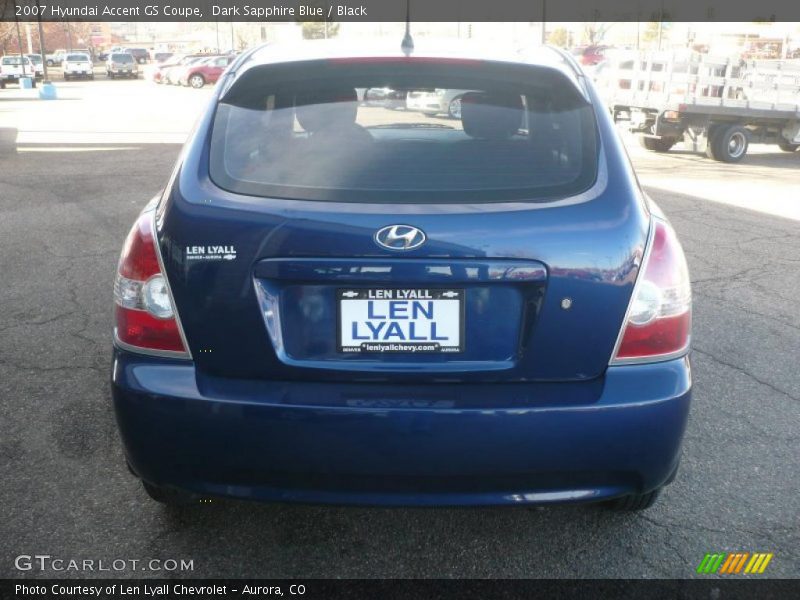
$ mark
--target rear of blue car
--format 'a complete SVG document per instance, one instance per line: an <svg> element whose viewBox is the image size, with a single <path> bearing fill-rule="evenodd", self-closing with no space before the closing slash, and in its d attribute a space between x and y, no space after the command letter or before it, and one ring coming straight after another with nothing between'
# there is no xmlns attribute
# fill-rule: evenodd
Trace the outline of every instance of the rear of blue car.
<svg viewBox="0 0 800 600"><path fill-rule="evenodd" d="M529 61L484 60L427 53L370 55L336 54L280 57L273 48L239 58L217 87L213 101L191 137L166 188L141 214L124 245L115 285L116 321L112 385L115 408L128 462L153 498L171 503L218 495L261 500L362 504L437 505L517 504L608 500L623 510L646 508L676 473L691 395L689 352L691 304L687 266L673 230L644 199L607 115L591 87L570 60L555 53ZM432 118L416 112L358 103L357 88L389 88L402 94L430 90L459 90L460 118Z"/></svg>

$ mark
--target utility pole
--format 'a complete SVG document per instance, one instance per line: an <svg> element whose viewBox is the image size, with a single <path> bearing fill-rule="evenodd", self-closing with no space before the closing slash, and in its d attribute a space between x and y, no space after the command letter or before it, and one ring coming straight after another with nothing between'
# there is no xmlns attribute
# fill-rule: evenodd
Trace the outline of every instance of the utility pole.
<svg viewBox="0 0 800 600"><path fill-rule="evenodd" d="M19 19L16 15L16 0L14 0L15 19L15 23L18 45L18 50L19 52L22 71L22 76L26 78L25 62L25 58L23 54L22 45L22 40L19 23Z"/></svg>
<svg viewBox="0 0 800 600"><path fill-rule="evenodd" d="M36 4L38 9L38 15L37 19L38 23L39 43L43 69L43 83L49 83L48 74L48 69L46 55L46 48L44 39L44 35L39 0L36 0Z"/></svg>
<svg viewBox="0 0 800 600"><path fill-rule="evenodd" d="M33 53L33 49L31 33L31 26L29 21L25 21L26 37L28 51L28 55Z"/></svg>

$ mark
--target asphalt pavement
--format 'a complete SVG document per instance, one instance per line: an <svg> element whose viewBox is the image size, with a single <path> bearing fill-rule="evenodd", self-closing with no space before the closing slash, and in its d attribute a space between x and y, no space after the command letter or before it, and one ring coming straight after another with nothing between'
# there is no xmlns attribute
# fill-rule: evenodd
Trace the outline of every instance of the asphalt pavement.
<svg viewBox="0 0 800 600"><path fill-rule="evenodd" d="M191 559L193 571L156 573L127 568L113 575L132 577L160 575L210 577L692 577L705 552L774 552L764 577L797 577L800 573L800 457L798 431L800 420L800 223L792 216L800 203L800 153L789 155L767 146L733 167L682 151L656 156L631 146L632 157L644 184L675 226L688 256L694 292L694 398L679 475L654 508L638 514L618 514L593 506L533 508L403 509L270 505L225 500L178 511L152 503L125 467L109 396L113 279L120 246L137 213L167 179L183 138L208 96L207 91L160 87L143 81L60 84L61 99L48 104L11 89L0 94L0 508L0 577L109 575L96 572L18 571L14 565L17 555L45 554L65 559Z"/></svg>

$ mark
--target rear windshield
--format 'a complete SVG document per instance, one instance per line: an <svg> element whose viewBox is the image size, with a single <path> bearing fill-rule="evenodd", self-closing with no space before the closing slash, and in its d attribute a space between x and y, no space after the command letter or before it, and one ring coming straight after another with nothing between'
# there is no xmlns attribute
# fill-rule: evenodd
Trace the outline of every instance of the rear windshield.
<svg viewBox="0 0 800 600"><path fill-rule="evenodd" d="M88 55L82 54L69 54L66 59L67 62L85 62L89 61Z"/></svg>
<svg viewBox="0 0 800 600"><path fill-rule="evenodd" d="M24 60L20 56L11 56L9 57L5 57L1 60L3 65L14 66L20 66ZM25 59L25 64L29 64L31 62L27 59Z"/></svg>
<svg viewBox="0 0 800 600"><path fill-rule="evenodd" d="M111 56L112 62L125 63L133 63L133 57L131 54L123 53L116 53Z"/></svg>
<svg viewBox="0 0 800 600"><path fill-rule="evenodd" d="M597 170L597 134L592 108L572 83L560 72L544 67L460 61L405 61L319 61L253 68L242 75L218 107L213 128L210 161L210 177L220 187L239 194L294 199L377 202L485 202L517 200L545 200L582 192L594 183Z"/></svg>

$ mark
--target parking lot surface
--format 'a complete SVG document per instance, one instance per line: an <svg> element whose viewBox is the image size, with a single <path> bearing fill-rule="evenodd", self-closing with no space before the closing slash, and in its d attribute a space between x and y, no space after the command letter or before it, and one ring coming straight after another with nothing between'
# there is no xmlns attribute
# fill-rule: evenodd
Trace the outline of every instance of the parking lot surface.
<svg viewBox="0 0 800 600"><path fill-rule="evenodd" d="M60 100L40 101L28 90L0 90L0 482L0 576L103 576L109 573L17 571L15 556L39 553L67 559L192 559L192 572L154 573L127 568L113 575L132 577L163 575L209 577L691 577L706 552L774 552L774 557L763 577L796 577L800 572L800 518L798 428L800 421L800 312L797 308L800 273L800 154L786 154L772 147L758 147L739 165L725 165L679 150L658 156L628 145L641 181L675 226L688 256L694 292L694 398L680 473L655 507L639 514L616 514L594 506L500 509L387 509L276 505L221 501L184 510L167 509L150 501L125 467L112 410L108 385L112 326L112 284L120 246L136 214L165 182L184 138L209 96L209 91L157 86L145 81L58 82Z"/></svg>

